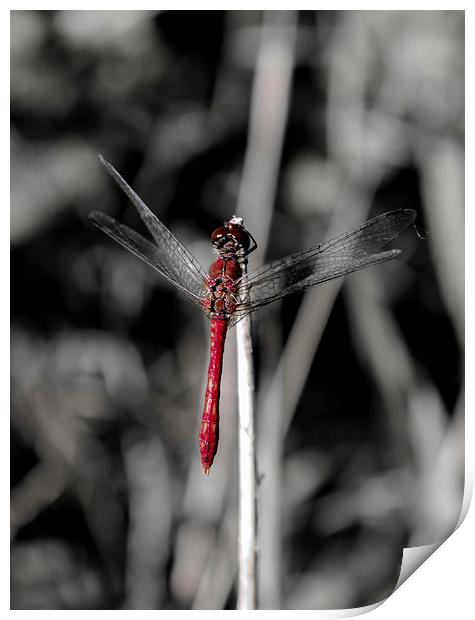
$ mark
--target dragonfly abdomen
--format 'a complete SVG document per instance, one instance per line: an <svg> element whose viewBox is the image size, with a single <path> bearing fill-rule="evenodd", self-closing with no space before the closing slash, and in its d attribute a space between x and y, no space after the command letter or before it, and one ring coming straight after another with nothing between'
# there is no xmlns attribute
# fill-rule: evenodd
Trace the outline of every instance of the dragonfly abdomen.
<svg viewBox="0 0 475 620"><path fill-rule="evenodd" d="M227 318L211 318L210 357L208 372L208 378L205 396L205 401L199 436L200 452L201 462L204 474L208 474L217 451L219 436L219 405L222 368L225 341L228 325Z"/></svg>

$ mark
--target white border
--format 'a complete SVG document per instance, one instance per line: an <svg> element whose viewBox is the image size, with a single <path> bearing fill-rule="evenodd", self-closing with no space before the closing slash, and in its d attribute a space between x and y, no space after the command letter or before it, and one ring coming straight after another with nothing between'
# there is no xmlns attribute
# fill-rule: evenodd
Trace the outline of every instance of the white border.
<svg viewBox="0 0 475 620"><path fill-rule="evenodd" d="M472 592L473 586L473 564L475 521L473 509L469 510L468 515L458 530L384 603L372 612L372 617L385 620L407 617L446 617L450 614L454 617L467 617L467 611L473 608ZM68 2L62 2L60 7L40 2L11 3L9 8L15 10L27 9L40 10L57 8L66 9L129 9L158 10L168 8L186 10L197 8L190 2L175 2L165 7L156 2L141 2L134 6L124 2L83 2L79 8ZM9 407L9 320L2 316L1 347L2 356L1 393L6 400L1 423L5 424L3 437L6 444L3 454L9 459L8 411ZM2 513L2 542L3 578L1 582L2 609L9 609L9 540L7 536L9 525L8 513L5 509ZM473 455L473 425L471 416L473 397L471 386L468 381L466 400L466 435L467 441L466 466L470 492L473 487L474 460ZM0 100L3 110L3 144L6 152L2 164L3 188L9 188L9 97L5 94ZM1 20L0 31L4 49L1 59L4 79L9 85L9 16L5 10L5 19ZM332 3L320 4L301 2L298 9L381 9L381 4L371 3L359 6L352 2L341 2L337 8ZM473 273L474 249L466 232L467 298L466 307L474 306L470 302L473 289ZM420 3L398 2L396 6L384 7L389 9L406 10L418 9L429 10L447 9L447 3ZM4 239L2 250L4 254L1 264L2 276L1 282L10 292L9 237ZM209 1L200 3L199 9L255 9L255 4L249 3L230 4ZM471 68L473 31L471 12L466 10L466 61ZM467 115L467 170L473 170L472 144L473 136L471 116ZM473 365L470 353L473 340L472 321L467 321L467 377L472 377ZM292 617L296 614L322 618L342 617L341 612L291 611ZM473 109L472 100L473 81L470 71L466 70L466 98L470 104L465 107L469 113ZM6 207L1 210L2 224L2 234L6 237L9 230L9 211ZM468 177L466 181L466 205L473 205L473 185ZM474 231L474 206L467 210L467 231ZM289 7L284 4L262 2L258 7L281 10ZM215 617L229 612L207 611L194 611L194 616L198 618L211 614ZM1 470L5 489L9 484L9 465L5 463ZM290 613L281 611L241 612L277 616ZM50 611L13 611L27 617L31 614L50 614ZM88 611L87 616L93 618L96 614L107 615L117 611ZM465 10L467 4L453 3L450 10ZM5 301L1 306L1 312L9 316L9 305ZM153 614L157 612L122 611L127 617L137 613ZM174 616L178 613L160 610L160 617ZM61 614L72 614L85 613L79 611L65 612Z"/></svg>

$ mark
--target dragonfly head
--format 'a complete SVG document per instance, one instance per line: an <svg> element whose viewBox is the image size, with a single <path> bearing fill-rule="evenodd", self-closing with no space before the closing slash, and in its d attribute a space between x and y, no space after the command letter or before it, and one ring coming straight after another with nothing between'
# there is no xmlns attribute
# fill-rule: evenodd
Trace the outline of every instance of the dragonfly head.
<svg viewBox="0 0 475 620"><path fill-rule="evenodd" d="M253 240L251 236L244 227L242 218L234 216L229 220L224 225L214 230L211 236L211 242L213 247L218 254L248 254L250 250Z"/></svg>

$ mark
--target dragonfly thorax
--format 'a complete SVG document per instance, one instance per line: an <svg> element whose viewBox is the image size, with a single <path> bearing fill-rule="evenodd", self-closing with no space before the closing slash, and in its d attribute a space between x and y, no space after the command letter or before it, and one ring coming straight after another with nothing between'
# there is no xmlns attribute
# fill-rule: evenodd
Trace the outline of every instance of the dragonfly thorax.
<svg viewBox="0 0 475 620"><path fill-rule="evenodd" d="M242 275L242 269L240 263L239 258L235 257L220 256L211 265L209 271L206 285L207 289L207 293L203 301L203 305L205 309L210 315L217 316L224 318L229 318L236 309L237 300L238 283Z"/></svg>

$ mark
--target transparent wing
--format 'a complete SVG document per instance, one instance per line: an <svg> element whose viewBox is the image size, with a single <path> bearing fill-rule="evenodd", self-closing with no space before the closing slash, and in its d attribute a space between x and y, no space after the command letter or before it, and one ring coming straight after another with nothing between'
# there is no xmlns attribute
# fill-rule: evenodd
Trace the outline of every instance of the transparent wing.
<svg viewBox="0 0 475 620"><path fill-rule="evenodd" d="M247 280L242 283L243 299L249 298L236 306L236 322L246 314L289 294L302 291L310 287L396 257L400 254L399 250L380 251L415 220L416 214L414 210L402 209L381 215L330 241L313 246L308 249L274 261L249 274Z"/></svg>
<svg viewBox="0 0 475 620"><path fill-rule="evenodd" d="M195 301L200 300L205 293L206 274L202 267L192 254L181 244L165 226L150 210L108 161L100 156L101 161L116 182L127 195L138 211L141 218L153 237L156 245L152 244L130 228L117 222L113 218L98 212L90 213L90 219L95 225L148 264L158 271Z"/></svg>

